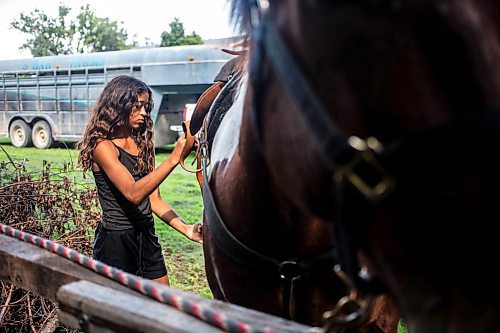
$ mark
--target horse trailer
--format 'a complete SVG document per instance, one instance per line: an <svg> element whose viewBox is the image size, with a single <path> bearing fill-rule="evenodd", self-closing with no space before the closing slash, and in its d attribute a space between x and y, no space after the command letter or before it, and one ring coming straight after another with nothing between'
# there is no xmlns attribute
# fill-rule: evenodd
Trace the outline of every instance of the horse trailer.
<svg viewBox="0 0 500 333"><path fill-rule="evenodd" d="M210 86L222 65L233 57L221 50L222 46L210 45L197 45L159 48L144 48L96 53L52 56L0 61L0 137L9 137L14 146L21 147L32 145L39 148L50 148L55 141L77 142L81 137L87 120L89 110L92 108L104 86L110 79L118 75L127 74L142 80L152 89L154 104L152 115L155 126L155 143L156 147L175 142L180 131L184 107L188 103L195 103L202 92Z"/></svg>

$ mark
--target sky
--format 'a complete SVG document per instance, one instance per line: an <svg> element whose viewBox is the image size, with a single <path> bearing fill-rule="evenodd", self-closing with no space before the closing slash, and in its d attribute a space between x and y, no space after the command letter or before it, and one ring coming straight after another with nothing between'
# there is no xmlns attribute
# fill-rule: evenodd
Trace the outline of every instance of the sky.
<svg viewBox="0 0 500 333"><path fill-rule="evenodd" d="M28 58L32 57L28 49L20 52L19 48L27 38L26 35L14 29L9 28L10 22L19 18L21 13L29 14L38 8L49 16L56 17L58 7L61 2L72 9L70 16L79 13L82 5L89 4L94 11L96 16L102 18L107 17L113 21L123 22L120 26L126 28L130 44L135 38L142 46L147 37L155 44L159 44L161 33L165 31L170 31L169 23L178 18L184 24L185 33L189 34L194 31L204 39L213 39L229 37L236 35L229 19L229 7L228 0L142 0L136 1L116 0L0 0L0 33L2 45L0 49L0 60Z"/></svg>

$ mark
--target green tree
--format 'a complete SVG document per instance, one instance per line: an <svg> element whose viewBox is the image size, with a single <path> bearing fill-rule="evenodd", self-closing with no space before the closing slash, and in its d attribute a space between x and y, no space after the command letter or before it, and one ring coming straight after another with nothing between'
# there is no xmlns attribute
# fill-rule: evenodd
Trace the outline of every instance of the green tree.
<svg viewBox="0 0 500 333"><path fill-rule="evenodd" d="M13 28L30 35L30 36L22 46L21 49L30 49L32 55L36 57L59 54L67 54L72 53L71 45L73 40L74 32L74 27L71 23L66 25L66 17L69 13L71 9L61 4L58 9L58 18L49 17L41 11L36 9L28 15L21 13L19 19L11 22L10 26Z"/></svg>
<svg viewBox="0 0 500 333"><path fill-rule="evenodd" d="M79 37L76 48L78 53L89 52L97 52L119 50L130 48L126 43L128 35L125 29L120 27L118 21L113 21L108 18L98 18L95 14L88 4L80 8L80 12L77 17L76 31Z"/></svg>
<svg viewBox="0 0 500 333"><path fill-rule="evenodd" d="M51 55L118 50L130 48L126 43L128 36L126 31L117 21L113 21L108 18L101 18L97 17L89 5L80 7L80 12L77 16L76 21L69 20L68 15L72 9L61 3L58 8L58 16L54 18L37 9L29 14L21 13L19 19L12 21L10 27L30 35L26 41L20 48L23 49L29 49L34 57Z"/></svg>
<svg viewBox="0 0 500 333"><path fill-rule="evenodd" d="M188 45L196 45L203 44L203 39L193 31L190 35L186 36L183 24L178 18L174 18L174 20L169 24L170 28L170 32L165 32L167 31L162 32L161 37L161 41L160 46L163 47L171 46Z"/></svg>

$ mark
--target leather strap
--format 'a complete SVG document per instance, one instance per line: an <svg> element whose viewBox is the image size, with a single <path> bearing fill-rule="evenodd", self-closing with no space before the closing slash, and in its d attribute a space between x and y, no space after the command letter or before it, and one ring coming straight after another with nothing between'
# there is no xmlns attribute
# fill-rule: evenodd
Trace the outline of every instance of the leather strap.
<svg viewBox="0 0 500 333"><path fill-rule="evenodd" d="M186 143L181 154L180 160L180 164L183 169L191 173L196 173L196 176L201 189L203 181L201 171L201 157L197 150L196 155L197 164L196 169L190 169L185 165L185 161L190 154L194 147L199 148L198 140L195 135L192 135L190 128L190 121L184 121L182 124L183 130L185 134L186 138Z"/></svg>
<svg viewBox="0 0 500 333"><path fill-rule="evenodd" d="M195 134L202 128L203 120L207 114L213 102L221 90L225 83L218 81L211 86L206 90L201 95L197 102L190 121L190 132Z"/></svg>
<svg viewBox="0 0 500 333"><path fill-rule="evenodd" d="M186 139L186 143L181 154L180 163L183 169L191 173L196 173L197 180L201 188L203 188L203 177L201 171L201 156L198 149L199 147L199 143L196 135L202 127L204 119L208 113L213 102L218 95L225 83L219 81L215 83L202 93L196 104L191 120L182 121L182 126ZM186 166L185 161L195 147L197 149L196 156L197 164L196 169L191 169Z"/></svg>
<svg viewBox="0 0 500 333"><path fill-rule="evenodd" d="M292 319L292 315L290 309L295 282L312 274L332 270L337 263L336 251L333 247L321 253L317 253L305 258L300 258L280 259L267 256L254 250L243 243L235 236L231 232L224 223L215 203L214 197L209 185L206 172L203 172L203 176L206 186L202 187L203 200L204 204L205 221L208 225L211 234L214 239L217 246L229 257L245 266L266 271L270 271L280 276L283 280L283 295L282 304L285 313Z"/></svg>

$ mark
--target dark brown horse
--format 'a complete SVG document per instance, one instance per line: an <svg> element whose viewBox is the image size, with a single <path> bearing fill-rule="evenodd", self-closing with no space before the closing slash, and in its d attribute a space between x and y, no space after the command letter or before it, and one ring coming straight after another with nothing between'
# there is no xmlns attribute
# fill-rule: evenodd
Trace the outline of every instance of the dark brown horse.
<svg viewBox="0 0 500 333"><path fill-rule="evenodd" d="M496 201L500 184L500 113L500 3L490 0L270 0L252 1L236 0L231 4L243 29L251 38L247 63L238 82L241 91L235 97L236 107L228 111L213 141L208 182L204 186L204 200L212 194L214 202L207 205L204 241L207 274L214 297L307 323L321 324L320 314L333 306L348 290L331 269L337 260L362 297L376 296L385 291L396 301L412 333L473 332L500 332L500 288L492 268L498 239L494 228L496 217ZM374 321L359 330L389 332L395 325L394 316L382 317L373 311ZM224 221L213 226L211 219Z"/></svg>

